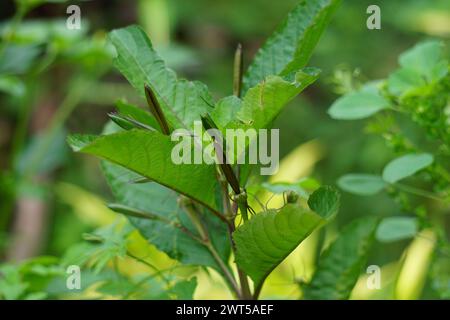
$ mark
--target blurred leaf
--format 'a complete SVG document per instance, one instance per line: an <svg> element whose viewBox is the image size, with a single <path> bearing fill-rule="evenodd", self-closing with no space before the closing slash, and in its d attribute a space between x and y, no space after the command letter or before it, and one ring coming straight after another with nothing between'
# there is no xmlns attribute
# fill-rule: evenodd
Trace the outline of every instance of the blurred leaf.
<svg viewBox="0 0 450 320"><path fill-rule="evenodd" d="M399 59L400 69L389 76L388 83L388 87L391 92L396 95L404 95L409 94L422 87L428 83L432 83L441 79L448 73L448 61L444 59L443 50L443 44L438 41L426 41L418 44L411 49L402 54Z"/></svg>
<svg viewBox="0 0 450 320"><path fill-rule="evenodd" d="M244 76L243 83L243 93L264 80L267 76L274 75L284 76L296 71L306 66L315 46L337 7L340 3L340 0L313 0L309 1L302 1L294 8L257 53Z"/></svg>
<svg viewBox="0 0 450 320"><path fill-rule="evenodd" d="M378 93L374 92L353 92L338 99L334 102L328 111L329 114L332 118L340 120L353 120L366 118L380 111L389 107L389 102Z"/></svg>
<svg viewBox="0 0 450 320"><path fill-rule="evenodd" d="M422 169L432 164L434 159L433 155L426 153L421 154L411 154L405 155L394 160L387 164L383 171L382 177L386 182L393 183L415 174Z"/></svg>
<svg viewBox="0 0 450 320"><path fill-rule="evenodd" d="M171 152L176 144L169 139L171 138L158 132L153 132L133 129L129 131L121 132L99 137L81 148L80 136L70 136L69 143L73 146L75 151L91 154L126 167L129 169L170 188L195 199L213 210L218 210L214 190L218 190L215 167L213 165L199 164L185 164L175 165L171 159Z"/></svg>
<svg viewBox="0 0 450 320"><path fill-rule="evenodd" d="M14 76L0 75L0 91L2 91L13 96L20 97L24 95L26 90L25 85L20 79Z"/></svg>
<svg viewBox="0 0 450 320"><path fill-rule="evenodd" d="M31 68L40 54L42 53L42 47L38 45L8 45L0 54L0 74L22 74L28 72Z"/></svg>
<svg viewBox="0 0 450 320"><path fill-rule="evenodd" d="M380 176L367 174L348 174L339 178L337 183L340 188L346 191L354 194L363 195L367 196L376 194L385 188L386 184Z"/></svg>
<svg viewBox="0 0 450 320"><path fill-rule="evenodd" d="M213 110L209 105L213 105L210 95L205 85L198 82L191 82L184 80L179 80L174 72L166 67L162 60L153 48L151 43L144 31L135 25L125 28L112 31L109 35L110 40L117 50L117 56L114 61L114 65L128 80L139 93L144 98L144 85L147 84L153 89L169 123L175 128L190 128L195 120L200 120L200 116Z"/></svg>
<svg viewBox="0 0 450 320"><path fill-rule="evenodd" d="M354 221L345 227L335 241L324 251L319 260L317 268L310 283L304 289L304 299L348 299L353 288L366 262L369 251L374 239L375 233L378 223L377 219L368 217Z"/></svg>
<svg viewBox="0 0 450 320"><path fill-rule="evenodd" d="M134 229L128 224L124 224L115 223L101 228L90 234L86 234L85 239L93 242L93 246L90 248L90 252L87 256L89 257L88 263L91 268L93 268L95 273L99 273L111 261L117 258L124 258L127 253L127 238Z"/></svg>
<svg viewBox="0 0 450 320"><path fill-rule="evenodd" d="M423 77L412 69L403 68L396 71L389 76L388 81L388 86L389 90L392 94L397 95L407 94L413 91L418 88L423 87L426 83Z"/></svg>
<svg viewBox="0 0 450 320"><path fill-rule="evenodd" d="M439 246L439 250L434 258L432 265L430 277L431 277L431 285L434 290L438 293L440 299L450 299L450 245L447 243Z"/></svg>
<svg viewBox="0 0 450 320"><path fill-rule="evenodd" d="M0 297L9 300L14 300L18 299L25 293L27 288L28 288L28 284L24 283L21 278L19 270L16 266L10 265L4 265L0 267Z"/></svg>
<svg viewBox="0 0 450 320"><path fill-rule="evenodd" d="M404 253L402 266L397 278L395 289L395 298L402 300L412 300L420 298L430 272L430 266L436 248L437 236L435 232L431 229L426 229L421 231L417 237L415 237Z"/></svg>
<svg viewBox="0 0 450 320"><path fill-rule="evenodd" d="M65 129L61 128L59 131L52 135L50 143L47 140L47 133L39 134L33 137L21 155L16 165L19 172L24 173L30 168L34 168L35 172L33 173L41 174L50 172L62 164L67 159L68 149L65 141L66 133ZM46 153L42 157L38 158L43 148L48 145L49 146Z"/></svg>
<svg viewBox="0 0 450 320"><path fill-rule="evenodd" d="M234 240L236 244L236 262L250 277L254 282L256 288L260 288L266 278L274 268L278 265L306 238L315 230L328 221L328 217L320 215L297 205L292 204L288 204L279 210L270 210L258 214L237 229L233 235Z"/></svg>
<svg viewBox="0 0 450 320"><path fill-rule="evenodd" d="M395 217L389 217L382 220L379 225L376 233L376 237L378 241L383 242L392 242L412 238L417 234L418 230L418 223L417 218L411 217L402 217L399 216Z"/></svg>
<svg viewBox="0 0 450 320"><path fill-rule="evenodd" d="M444 60L443 51L443 44L439 41L426 41L418 44L411 49L402 54L399 59L399 62L402 67L412 70L425 77L428 83L438 80L444 76L445 76L448 70L448 62Z"/></svg>

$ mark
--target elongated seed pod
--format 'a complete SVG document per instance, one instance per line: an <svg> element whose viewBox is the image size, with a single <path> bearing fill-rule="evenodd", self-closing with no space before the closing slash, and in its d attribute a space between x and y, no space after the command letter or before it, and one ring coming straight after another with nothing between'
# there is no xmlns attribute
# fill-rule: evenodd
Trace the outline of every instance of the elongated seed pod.
<svg viewBox="0 0 450 320"><path fill-rule="evenodd" d="M145 87L145 92L147 103L149 107L150 111L157 121L162 131L165 135L170 135L170 131L169 126L160 105L153 91L150 86L146 84Z"/></svg>

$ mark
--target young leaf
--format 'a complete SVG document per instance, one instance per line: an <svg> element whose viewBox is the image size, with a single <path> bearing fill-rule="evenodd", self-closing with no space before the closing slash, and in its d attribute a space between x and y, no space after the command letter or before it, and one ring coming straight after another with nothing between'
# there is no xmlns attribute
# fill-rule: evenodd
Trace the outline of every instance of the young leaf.
<svg viewBox="0 0 450 320"><path fill-rule="evenodd" d="M190 128L195 120L200 120L200 115L212 111L211 104L212 106L211 98L206 86L198 82L191 82L184 80L177 79L176 74L171 70L167 68L162 60L156 52L147 36L143 30L136 26L131 26L126 28L114 30L109 34L109 38L116 49L117 53L114 63L117 68L128 80L140 94L142 98L145 98L144 85L149 85L154 91L156 97L170 125L174 128Z"/></svg>
<svg viewBox="0 0 450 320"><path fill-rule="evenodd" d="M433 163L433 155L426 153L421 154L411 154L405 155L394 160L387 164L383 171L382 177L386 182L390 183L394 183L405 178L415 174L417 172Z"/></svg>
<svg viewBox="0 0 450 320"><path fill-rule="evenodd" d="M250 127L244 124L252 124L249 126L255 129L268 128L281 111L284 106L307 87L317 80L321 70L314 68L306 68L284 77L274 76L269 76L262 82L256 86L248 90L242 102L241 108L237 114L239 124L232 125L233 128Z"/></svg>
<svg viewBox="0 0 450 320"><path fill-rule="evenodd" d="M340 195L338 191L334 188L329 186L323 186L318 189L312 193L308 200L308 204L311 210L317 213L321 216L327 219L331 218L333 216L338 213L340 202Z"/></svg>
<svg viewBox="0 0 450 320"><path fill-rule="evenodd" d="M322 255L319 260L318 266L310 282L304 289L304 299L347 299L349 296L366 262L369 251L374 239L375 233L378 223L377 219L369 217L354 221L344 228L339 236L325 251Z"/></svg>
<svg viewBox="0 0 450 320"><path fill-rule="evenodd" d="M353 92L338 99L333 103L328 112L333 119L344 120L353 120L366 118L380 111L389 107L389 102L376 92Z"/></svg>
<svg viewBox="0 0 450 320"><path fill-rule="evenodd" d="M417 234L418 230L418 223L416 217L390 217L383 219L380 223L376 232L376 237L378 241L383 242L392 242L400 240L412 238Z"/></svg>
<svg viewBox="0 0 450 320"><path fill-rule="evenodd" d="M243 90L244 94L248 90L264 80L268 75L277 75L284 76L292 72L305 67L308 62L314 48L340 2L340 0L311 0L309 1L302 1L294 8L257 53L253 61L249 67L244 77L243 84Z"/></svg>
<svg viewBox="0 0 450 320"><path fill-rule="evenodd" d="M367 196L376 194L385 188L386 183L380 176L367 174L348 174L339 178L337 183L340 188L348 192L359 195Z"/></svg>
<svg viewBox="0 0 450 320"><path fill-rule="evenodd" d="M157 132L138 130L131 130L98 137L92 141L92 137L81 143L85 137L73 136L69 139L69 143L73 146L75 151L91 154L102 158L123 166L139 174L196 200L215 211L218 209L214 190L220 189L216 180L216 173L214 165L198 164L182 164L178 165L174 164L171 158L171 153L175 143L171 141L169 137Z"/></svg>
<svg viewBox="0 0 450 320"><path fill-rule="evenodd" d="M256 288L260 288L264 280L276 266L280 263L307 237L316 229L328 221L328 217L323 217L316 213L308 210L295 204L288 204L279 210L271 210L258 214L237 229L233 235L236 246L236 262L253 280Z"/></svg>

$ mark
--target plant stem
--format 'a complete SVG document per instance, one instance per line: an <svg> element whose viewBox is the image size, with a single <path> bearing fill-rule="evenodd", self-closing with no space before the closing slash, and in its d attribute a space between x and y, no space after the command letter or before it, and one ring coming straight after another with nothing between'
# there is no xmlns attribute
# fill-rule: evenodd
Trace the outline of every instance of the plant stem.
<svg viewBox="0 0 450 320"><path fill-rule="evenodd" d="M241 95L242 86L243 66L243 54L242 45L238 44L235 54L234 58L234 62L233 83L233 94L238 97L242 96Z"/></svg>
<svg viewBox="0 0 450 320"><path fill-rule="evenodd" d="M252 299L252 295L250 289L247 276L243 270L236 264L238 274L240 282L241 288L242 297L241 298L245 300L250 300ZM235 256L236 252L236 249L235 244L233 240L232 235L234 233L235 229L234 223L234 219L233 219L228 226L229 226L229 234L232 244L232 249Z"/></svg>
<svg viewBox="0 0 450 320"><path fill-rule="evenodd" d="M440 201L446 201L433 193L425 190L420 189L406 185L398 183L395 183L394 186L398 188L398 189L409 193L412 194L428 198L433 200Z"/></svg>
<svg viewBox="0 0 450 320"><path fill-rule="evenodd" d="M212 243L209 236L207 229L202 220L193 202L189 199L183 196L180 200L181 205L187 214L200 236L199 242L203 244L210 252L216 262L221 270L227 283L236 295L239 299L242 296L241 291L233 275L230 271L227 265L226 266Z"/></svg>

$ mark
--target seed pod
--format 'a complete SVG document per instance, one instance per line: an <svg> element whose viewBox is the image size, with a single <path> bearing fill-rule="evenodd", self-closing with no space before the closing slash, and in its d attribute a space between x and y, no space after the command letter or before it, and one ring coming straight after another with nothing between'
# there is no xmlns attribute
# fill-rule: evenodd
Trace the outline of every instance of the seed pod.
<svg viewBox="0 0 450 320"><path fill-rule="evenodd" d="M157 121L164 135L170 135L170 131L169 126L160 105L153 91L149 85L145 85L145 92L146 98L150 111Z"/></svg>

